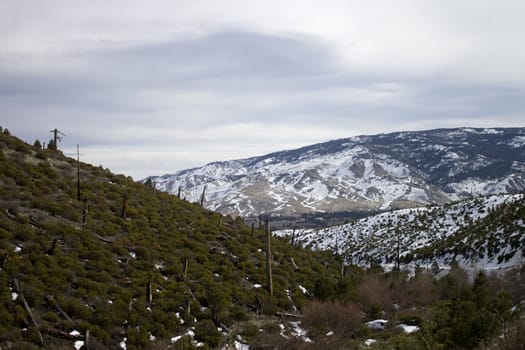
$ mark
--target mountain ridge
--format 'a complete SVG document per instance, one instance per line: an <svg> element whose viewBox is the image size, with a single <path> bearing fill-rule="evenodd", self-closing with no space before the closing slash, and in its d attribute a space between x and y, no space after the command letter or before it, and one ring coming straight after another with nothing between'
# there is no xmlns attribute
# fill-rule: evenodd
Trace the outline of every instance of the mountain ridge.
<svg viewBox="0 0 525 350"><path fill-rule="evenodd" d="M519 192L525 190L525 128L454 128L398 132L386 134L355 136L244 159L212 162L207 165L160 176L148 177L159 189L174 193L180 192L191 201L199 201L205 191L207 207L225 214L247 216L256 216L262 214L286 216L317 212L369 211L386 210L432 204L438 204L469 197L507 192Z"/></svg>

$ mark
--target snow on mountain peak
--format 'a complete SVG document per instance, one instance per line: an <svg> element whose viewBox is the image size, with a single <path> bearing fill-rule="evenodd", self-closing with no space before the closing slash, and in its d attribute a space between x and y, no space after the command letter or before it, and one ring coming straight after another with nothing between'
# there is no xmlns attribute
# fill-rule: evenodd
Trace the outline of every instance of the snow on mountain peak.
<svg viewBox="0 0 525 350"><path fill-rule="evenodd" d="M194 201L199 201L204 186L206 185L206 207L226 214L252 216L263 214L293 215L312 212L371 211L413 207L482 195L525 190L525 128L493 129L460 128L456 129L443 129L352 137L246 159L211 163L202 167L178 172L170 176L150 177L159 189L177 193L180 186L185 198Z"/></svg>

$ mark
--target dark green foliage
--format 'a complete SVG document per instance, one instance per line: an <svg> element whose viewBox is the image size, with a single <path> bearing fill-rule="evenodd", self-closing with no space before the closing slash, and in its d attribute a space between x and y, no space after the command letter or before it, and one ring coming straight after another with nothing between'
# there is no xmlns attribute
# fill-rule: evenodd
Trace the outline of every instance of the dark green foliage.
<svg viewBox="0 0 525 350"><path fill-rule="evenodd" d="M431 325L431 331L438 342L449 348L456 348L471 349L475 348L483 342L497 335L504 324L512 320L510 295L504 291L492 288L487 277L482 273L478 273L472 285L462 285L456 284L450 287L451 292L447 299L439 304L434 321ZM450 283L451 276L445 283Z"/></svg>
<svg viewBox="0 0 525 350"><path fill-rule="evenodd" d="M509 280L479 275L471 284L466 273L455 266L445 278L438 280L420 270L411 278L402 272L385 273L379 265L366 273L357 267L341 268L342 257L329 252L313 251L300 247L292 247L288 239L272 238L272 260L274 296L256 285L265 285L264 230L256 230L252 236L250 227L244 225L241 218L224 217L178 198L134 182L131 178L112 174L107 170L86 164L80 166L83 201L77 201L76 162L55 151L36 149L2 131L0 141L0 347L10 341L14 348L37 348L41 331L48 348L72 348L72 342L56 336L53 332L90 331L92 349L117 348L125 337L128 349L195 349L195 344L187 334L194 326L195 340L204 342L203 348L216 348L235 334L223 336L216 327L232 330L247 337L253 349L271 344L289 349L313 349L318 348L357 349L365 338L379 338L376 348L413 349L473 348L499 334L516 320L518 313L512 307L524 300L523 270L514 271ZM315 338L315 344L305 343L296 337L282 338L275 314L293 314L303 312L308 335ZM514 230L515 218L525 218L525 210L522 204L490 212L488 227ZM379 335L364 325L363 321L385 317L393 325ZM419 334L403 335L395 324L401 322L422 327ZM39 323L39 330L34 326L19 295L24 297ZM508 238L509 245L520 246L523 234ZM495 236L486 249L497 250L498 240ZM19 282L18 298L13 298L15 279ZM427 225L429 217L419 217L418 225ZM170 344L174 336L183 336L176 343ZM151 285L151 302L145 295ZM83 214L87 206L89 212L84 223ZM330 337L326 335L330 330L338 333ZM480 235L487 233L479 225ZM260 324L261 318L269 321Z"/></svg>
<svg viewBox="0 0 525 350"><path fill-rule="evenodd" d="M212 348L216 348L220 344L221 340L221 333L218 331L216 326L209 320L205 319L197 323L195 327L195 336L197 340L208 344Z"/></svg>
<svg viewBox="0 0 525 350"><path fill-rule="evenodd" d="M286 240L275 237L272 243L274 252L275 296L271 299L264 289L253 288L255 283L264 284L264 231L256 230L252 238L250 228L244 225L241 218L223 218L223 225L219 226L219 215L165 193L152 191L128 177L112 174L106 170L81 163L82 195L87 202L77 200L76 161L65 157L61 153L30 146L4 132L0 136L0 255L3 266L0 272L0 344L7 339L18 344L37 344L38 329L33 328L27 313L19 299L11 300L13 280L17 279L24 296L38 321L47 344L61 344L51 331L69 332L75 328L82 333L89 329L93 344L101 348L116 348L125 336L129 349L153 348L156 343L167 344L172 337L185 333L194 324L196 337L212 349L223 339L216 325L231 326L235 323L249 320L255 311L272 316L277 312L293 312L293 307L305 304L308 298L297 288L300 284L313 291L314 276L336 276L339 268L330 254L292 248ZM332 287L326 296L335 296L339 287L336 279L331 279ZM151 282L152 302L146 301L146 287ZM188 349L193 347L186 341L181 340L176 344ZM290 261L290 256L302 268L296 272ZM82 216L87 203L88 215L84 225ZM65 314L57 312L57 304Z"/></svg>
<svg viewBox="0 0 525 350"><path fill-rule="evenodd" d="M33 146L36 150L40 150L42 149L42 145L40 141L38 139L34 142Z"/></svg>
<svg viewBox="0 0 525 350"><path fill-rule="evenodd" d="M47 148L50 150L57 150L57 146L54 140L52 139L50 139L47 145Z"/></svg>

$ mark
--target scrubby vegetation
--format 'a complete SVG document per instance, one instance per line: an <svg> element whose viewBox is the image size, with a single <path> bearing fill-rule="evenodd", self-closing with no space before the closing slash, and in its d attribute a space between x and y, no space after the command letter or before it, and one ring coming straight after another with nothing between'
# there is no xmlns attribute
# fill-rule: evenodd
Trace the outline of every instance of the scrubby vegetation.
<svg viewBox="0 0 525 350"><path fill-rule="evenodd" d="M356 349L364 347L367 339L377 340L369 348L422 349L474 348L480 346L499 349L502 334L515 342L520 328L519 305L523 299L522 270L507 277L476 275L472 282L458 267L439 280L430 272L420 271L413 277L401 272L385 273L379 269L363 270L354 266L342 266L343 258L326 251L313 251L292 245L288 239L273 237L272 243L273 296L266 290L264 230L246 226L241 218L224 217L121 175L116 175L105 169L82 163L80 167L80 201L78 197L76 161L63 156L60 151L42 148L38 141L32 147L0 129L0 349L29 349L38 348L69 349L89 345L90 349L122 348L133 349L229 349L237 342L249 344L250 349ZM383 330L376 330L366 322L385 319ZM399 325L417 327L418 331L407 335Z"/></svg>

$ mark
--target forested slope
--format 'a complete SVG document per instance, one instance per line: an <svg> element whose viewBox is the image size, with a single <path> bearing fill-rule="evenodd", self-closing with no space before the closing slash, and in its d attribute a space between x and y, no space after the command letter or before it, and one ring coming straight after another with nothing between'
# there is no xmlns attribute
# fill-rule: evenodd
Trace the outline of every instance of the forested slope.
<svg viewBox="0 0 525 350"><path fill-rule="evenodd" d="M312 290L318 277L339 273L332 254L316 253L292 247L285 241L276 238L272 241L273 261L273 298L266 289L264 242L264 230L255 228L253 233L241 220L223 216L136 182L131 179L88 164L80 163L80 201L78 197L77 160L64 157L61 152L28 145L4 131L0 135L0 300L0 342L25 342L56 347L66 337L70 348L73 341L84 341L85 333L89 330L91 347L114 347L123 342L130 349L170 343L174 337L185 334L193 326L196 340L213 347L223 341L217 327L221 325L225 329L256 314L272 315L279 311L292 312L303 304L306 298L301 288Z"/></svg>

